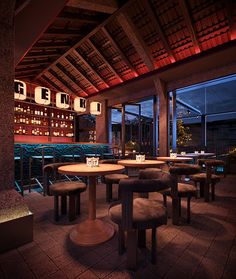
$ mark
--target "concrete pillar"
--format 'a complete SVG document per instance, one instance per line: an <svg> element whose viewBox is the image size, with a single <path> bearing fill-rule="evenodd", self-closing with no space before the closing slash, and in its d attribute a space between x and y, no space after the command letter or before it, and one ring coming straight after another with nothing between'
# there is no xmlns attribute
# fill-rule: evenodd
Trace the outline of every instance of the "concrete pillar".
<svg viewBox="0 0 236 279"><path fill-rule="evenodd" d="M163 80L157 79L154 82L157 94L159 98L159 156L168 156L169 154L169 98L167 92L166 85Z"/></svg>
<svg viewBox="0 0 236 279"><path fill-rule="evenodd" d="M0 94L0 190L9 189L14 187L14 18L15 0L9 0L7 1L0 1L0 12L1 16L0 27Z"/></svg>
<svg viewBox="0 0 236 279"><path fill-rule="evenodd" d="M99 143L108 143L109 139L109 131L108 126L109 122L108 119L108 115L107 100L101 102L102 104L101 111L101 115L96 116L96 142Z"/></svg>

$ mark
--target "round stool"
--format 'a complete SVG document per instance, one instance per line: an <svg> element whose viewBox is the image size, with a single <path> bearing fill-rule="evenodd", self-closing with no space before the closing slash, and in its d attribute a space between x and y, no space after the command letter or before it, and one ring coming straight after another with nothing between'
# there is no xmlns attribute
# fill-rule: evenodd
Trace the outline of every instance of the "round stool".
<svg viewBox="0 0 236 279"><path fill-rule="evenodd" d="M59 197L61 197L61 214L66 214L67 212L67 195L69 198L69 211L68 213L69 221L73 221L76 217L76 214L80 214L80 193L85 191L86 189L86 184L82 182L69 181L67 182L57 182L49 186L50 195L54 195L54 220L57 221L59 220Z"/></svg>

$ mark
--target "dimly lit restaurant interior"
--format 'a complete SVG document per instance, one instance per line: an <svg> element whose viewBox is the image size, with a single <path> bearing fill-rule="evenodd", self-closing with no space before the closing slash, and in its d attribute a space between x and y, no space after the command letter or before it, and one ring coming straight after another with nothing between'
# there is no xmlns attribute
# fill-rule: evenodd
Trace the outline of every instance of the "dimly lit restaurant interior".
<svg viewBox="0 0 236 279"><path fill-rule="evenodd" d="M77 279L160 279L233 279L236 273L236 0L1 0L0 5L0 247L0 279L62 278Z"/></svg>

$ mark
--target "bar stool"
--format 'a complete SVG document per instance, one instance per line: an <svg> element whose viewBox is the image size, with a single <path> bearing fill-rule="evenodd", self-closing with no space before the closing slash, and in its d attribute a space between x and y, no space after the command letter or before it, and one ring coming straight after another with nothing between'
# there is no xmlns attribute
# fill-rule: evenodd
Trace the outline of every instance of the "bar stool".
<svg viewBox="0 0 236 279"><path fill-rule="evenodd" d="M74 161L72 162L78 161L82 161L83 157L83 151L81 147L77 146L70 146L66 148L64 153L66 154L61 155L60 161L61 159L62 163L64 161Z"/></svg>
<svg viewBox="0 0 236 279"><path fill-rule="evenodd" d="M198 161L198 165L202 167L202 170L205 165L206 169L206 172L204 172L196 174L190 176L190 179L194 181L196 188L199 182L200 186L200 197L204 197L204 201L207 202L209 201L210 193L211 191L211 198L213 202L215 199L215 186L221 179L221 177L213 173L216 172L216 168L219 167L223 167L225 171L225 163L223 160L207 159L199 159ZM224 176L225 178L225 174L224 172Z"/></svg>
<svg viewBox="0 0 236 279"><path fill-rule="evenodd" d="M20 168L19 179L16 180L15 178L15 185L17 189L17 191L21 193L23 197L24 193L23 178L23 157L24 147L21 145L16 145L14 149L16 155L14 157L15 164L19 165ZM18 180L20 181L18 182L17 180Z"/></svg>
<svg viewBox="0 0 236 279"><path fill-rule="evenodd" d="M82 182L74 181L69 181L55 182L51 184L49 179L50 175L55 181L58 168L62 166L70 164L75 164L72 162L66 162L62 163L58 163L50 164L44 166L44 175L43 179L44 193L54 196L54 220L57 221L59 220L59 196L61 200L61 213L62 215L67 213L67 195L69 198L69 210L68 215L69 221L73 221L76 217L77 214L80 214L80 194L86 190L86 184Z"/></svg>
<svg viewBox="0 0 236 279"><path fill-rule="evenodd" d="M29 161L29 181L30 179L29 188L29 192L31 192L31 181L33 178L42 190L43 190L43 186L42 184L37 177L32 177L32 168L33 162L38 162L41 166L41 172L42 178L44 175L44 166L50 161L54 163L55 163L55 148L51 146L40 146L36 148L33 150L41 155L36 155L30 156Z"/></svg>

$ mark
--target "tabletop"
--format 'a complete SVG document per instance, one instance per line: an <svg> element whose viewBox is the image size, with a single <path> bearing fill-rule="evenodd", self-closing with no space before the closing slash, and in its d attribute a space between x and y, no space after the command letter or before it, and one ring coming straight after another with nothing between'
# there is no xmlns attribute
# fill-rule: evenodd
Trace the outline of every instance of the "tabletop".
<svg viewBox="0 0 236 279"><path fill-rule="evenodd" d="M84 164L77 164L62 166L58 168L58 172L62 174L72 175L91 176L95 176L99 175L116 173L119 171L125 170L123 169L125 168L121 165L113 164L101 164L98 166L94 167L90 167L83 163Z"/></svg>
<svg viewBox="0 0 236 279"><path fill-rule="evenodd" d="M181 157L183 156L184 157L205 157L212 156L216 155L213 153L209 153L205 152L206 153L202 153L198 152L200 153L187 153L183 155L179 154L176 156Z"/></svg>
<svg viewBox="0 0 236 279"><path fill-rule="evenodd" d="M189 155L189 157L157 157L157 160L168 162L187 162L192 161L192 159Z"/></svg>
<svg viewBox="0 0 236 279"><path fill-rule="evenodd" d="M135 160L121 160L117 162L119 163L117 164L127 167L133 167L140 168L155 167L160 166L165 164L166 163L162 161L152 160L146 160L142 162L138 162Z"/></svg>

